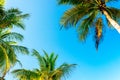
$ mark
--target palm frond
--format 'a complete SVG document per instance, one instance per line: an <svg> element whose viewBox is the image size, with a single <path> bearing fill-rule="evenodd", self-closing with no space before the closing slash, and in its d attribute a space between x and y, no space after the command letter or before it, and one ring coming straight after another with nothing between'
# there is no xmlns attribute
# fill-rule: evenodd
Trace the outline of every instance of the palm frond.
<svg viewBox="0 0 120 80"><path fill-rule="evenodd" d="M17 42L15 41L6 41L6 44L11 45L17 45Z"/></svg>
<svg viewBox="0 0 120 80"><path fill-rule="evenodd" d="M80 19L94 11L98 10L97 9L94 4L89 5L89 4L86 6L79 6L79 5L72 8L66 11L62 17L60 23L62 25L65 27L70 25L71 26L72 25L73 26L77 25L78 21L80 21ZM91 8L94 7L94 9Z"/></svg>
<svg viewBox="0 0 120 80"><path fill-rule="evenodd" d="M7 14L11 13L15 14L13 13L17 14L21 14L23 12L21 11L17 8L12 8L5 11L7 12L5 13L9 13Z"/></svg>
<svg viewBox="0 0 120 80"><path fill-rule="evenodd" d="M84 19L78 28L78 32L80 40L84 41L86 38L89 32L89 29L94 21L94 20L96 17L98 12L96 11L92 12L88 17L89 18Z"/></svg>
<svg viewBox="0 0 120 80"><path fill-rule="evenodd" d="M20 10L12 8L12 9L7 10L5 11L3 16L0 20L0 26L1 28L12 27L16 26L17 27L23 29L25 29L25 27L23 23L22 24L23 19L27 18L28 16L29 18L29 14L22 14L22 12Z"/></svg>
<svg viewBox="0 0 120 80"><path fill-rule="evenodd" d="M15 45L11 45L11 49L12 47L16 53L27 54L29 54L29 52L28 48L27 48L23 46Z"/></svg>
<svg viewBox="0 0 120 80"><path fill-rule="evenodd" d="M15 51L9 51L8 57L9 55L8 59L9 57L10 65L13 66L14 66L17 61L17 57L15 53L13 52Z"/></svg>
<svg viewBox="0 0 120 80"><path fill-rule="evenodd" d="M22 37L24 36L20 34L15 32L11 32L7 33L3 33L3 36L2 34L0 38L4 40L9 41L13 40L22 41L24 37Z"/></svg>
<svg viewBox="0 0 120 80"><path fill-rule="evenodd" d="M16 59L16 61L22 68L22 64L20 60Z"/></svg>
<svg viewBox="0 0 120 80"><path fill-rule="evenodd" d="M106 8L107 11L110 16L115 20L119 19L120 17L120 9L115 8L111 7Z"/></svg>
<svg viewBox="0 0 120 80"><path fill-rule="evenodd" d="M45 50L43 50L43 51L45 55L45 57L43 57L47 60L49 60L49 56Z"/></svg>
<svg viewBox="0 0 120 80"><path fill-rule="evenodd" d="M15 28L17 25L17 27L22 29L25 30L25 26L23 22L22 21L16 22L13 24ZM11 26L10 24L9 26Z"/></svg>
<svg viewBox="0 0 120 80"><path fill-rule="evenodd" d="M65 63L63 64L54 71L54 73L52 73L52 76L56 75L56 76L60 78L64 77L64 78L70 75L71 71L76 67L76 64L69 64Z"/></svg>
<svg viewBox="0 0 120 80"><path fill-rule="evenodd" d="M22 69L19 69L12 71L12 74L17 78L21 80L38 80L40 76L40 74L39 76L36 72L29 70Z"/></svg>
<svg viewBox="0 0 120 80"><path fill-rule="evenodd" d="M102 38L102 25L103 27L102 23L102 19L100 18L96 21L95 34L95 46L97 50L99 45L99 44Z"/></svg>
<svg viewBox="0 0 120 80"><path fill-rule="evenodd" d="M50 58L51 66L50 64L51 68L51 71L55 69L56 59L57 61L58 55L56 55L53 53L51 53Z"/></svg>
<svg viewBox="0 0 120 80"><path fill-rule="evenodd" d="M44 62L43 57L38 53L40 52L37 52L34 48L32 51L32 54L33 52L32 56L35 56L38 61L39 65L42 71L43 69L44 71L45 65L45 60Z"/></svg>

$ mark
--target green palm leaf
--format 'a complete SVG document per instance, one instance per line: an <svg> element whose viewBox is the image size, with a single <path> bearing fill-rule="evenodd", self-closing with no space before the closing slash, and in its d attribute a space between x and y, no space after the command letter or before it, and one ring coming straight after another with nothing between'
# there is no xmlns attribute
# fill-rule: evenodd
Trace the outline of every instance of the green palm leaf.
<svg viewBox="0 0 120 80"><path fill-rule="evenodd" d="M4 11L3 17L2 15L0 21L0 26L1 28L10 27L14 27L15 26L22 29L25 29L25 27L22 21L24 21L22 20L26 18L30 15L28 14L22 14L22 12L20 10L12 8L13 9L11 9Z"/></svg>
<svg viewBox="0 0 120 80"><path fill-rule="evenodd" d="M44 62L43 57L38 53L40 52L37 52L34 48L32 52L33 53L32 56L35 56L38 61L39 65L42 71L43 69L44 71L45 65L45 60Z"/></svg>
<svg viewBox="0 0 120 80"><path fill-rule="evenodd" d="M11 45L11 49L12 47L16 53L28 54L29 52L28 48L27 48L23 46L15 45Z"/></svg>
<svg viewBox="0 0 120 80"><path fill-rule="evenodd" d="M95 11L89 15L88 18L84 19L78 28L78 32L80 37L80 40L84 41L86 38L89 32L89 28L91 28L92 24L94 21L97 15L97 11Z"/></svg>
<svg viewBox="0 0 120 80"><path fill-rule="evenodd" d="M103 23L102 25L102 20L103 19L99 18L98 19L96 22L95 33L96 31L95 36L95 40L96 44L95 42L96 49L98 49L99 44L102 38L102 27Z"/></svg>
<svg viewBox="0 0 120 80"><path fill-rule="evenodd" d="M24 36L20 34L15 32L11 32L9 33L8 33L1 35L1 39L8 41L14 40L21 41L22 41L24 37L22 37Z"/></svg>
<svg viewBox="0 0 120 80"><path fill-rule="evenodd" d="M33 71L22 69L19 69L15 70L12 72L14 75L16 77L21 80L39 80L40 75Z"/></svg>
<svg viewBox="0 0 120 80"><path fill-rule="evenodd" d="M119 16L120 12L120 9L115 8L111 7L110 7L106 9L110 15L114 20L116 20L120 18L120 14Z"/></svg>
<svg viewBox="0 0 120 80"><path fill-rule="evenodd" d="M98 9L93 6L95 5L94 4L92 5L91 5L87 4L89 5L82 7L84 6L80 6L78 5L70 9L65 12L61 19L60 24L65 27L70 25L73 26L77 25L77 24L81 18L82 18L87 15L88 15L92 12L97 10ZM94 9L90 8L93 7L94 7L95 8Z"/></svg>

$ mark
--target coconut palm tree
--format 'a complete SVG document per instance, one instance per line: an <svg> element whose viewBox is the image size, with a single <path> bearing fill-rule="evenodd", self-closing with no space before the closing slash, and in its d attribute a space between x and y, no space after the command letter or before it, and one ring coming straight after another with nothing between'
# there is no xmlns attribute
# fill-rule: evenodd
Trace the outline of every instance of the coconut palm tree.
<svg viewBox="0 0 120 80"><path fill-rule="evenodd" d="M105 16L108 24L111 24L120 34L120 27L116 21L118 21L120 18L120 9L115 8L111 6L107 6L106 4L111 2L114 1L119 1L117 0L58 0L59 5L60 4L65 4L73 6L65 12L61 19L60 24L65 27L72 26L77 26L79 37L80 35L80 40L84 41L85 40L87 36L90 31L94 31L95 33L95 41L96 49L97 49L102 38L103 34L103 28L104 30L103 23L103 16Z"/></svg>
<svg viewBox="0 0 120 80"><path fill-rule="evenodd" d="M64 77L70 73L72 69L77 65L75 64L70 64L64 63L58 67L57 68L55 67L57 58L58 58L58 55L56 55L53 53L52 53L49 55L44 51L45 56L41 56L36 50L33 50L33 56L35 56L38 61L39 67L40 68L32 70L20 69L15 70L11 73L15 74L13 75L19 79L17 80L61 80L62 77Z"/></svg>
<svg viewBox="0 0 120 80"><path fill-rule="evenodd" d="M1 76L0 80L4 80L4 78L8 71L18 62L20 62L17 58L17 54L20 53L24 54L28 54L29 52L27 48L23 46L18 45L17 42L18 41L22 41L23 40L23 36L21 34L14 32L11 31L10 28L5 28L7 29L0 29L0 76Z"/></svg>
<svg viewBox="0 0 120 80"><path fill-rule="evenodd" d="M21 11L18 9L13 8L6 10L2 7L0 7L0 28L13 27L18 27L22 29L26 29L25 28L23 21L23 20L29 16L29 14L23 14L22 11Z"/></svg>

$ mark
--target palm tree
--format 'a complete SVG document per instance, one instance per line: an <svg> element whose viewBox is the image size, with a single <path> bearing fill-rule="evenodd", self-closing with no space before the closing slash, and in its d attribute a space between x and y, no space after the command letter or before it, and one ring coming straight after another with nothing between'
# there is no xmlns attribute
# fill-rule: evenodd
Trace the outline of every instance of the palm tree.
<svg viewBox="0 0 120 80"><path fill-rule="evenodd" d="M15 77L16 77L20 80L61 80L61 77L65 77L67 74L68 76L71 71L76 65L77 64L70 64L64 63L60 66L56 68L55 65L56 65L56 61L58 57L58 55L56 55L53 53L52 53L49 55L44 51L45 56L41 56L36 50L33 50L33 56L35 56L38 61L39 67L40 68L32 70L20 69L15 70L11 73L13 73Z"/></svg>
<svg viewBox="0 0 120 80"><path fill-rule="evenodd" d="M6 10L1 6L0 9L0 28L13 27L18 27L24 29L25 29L24 22L23 24L23 19L27 18L29 15L30 14L23 14L22 11L21 11L18 9L13 8Z"/></svg>
<svg viewBox="0 0 120 80"><path fill-rule="evenodd" d="M23 40L23 36L21 34L14 32L11 31L10 28L5 28L7 29L0 29L0 73L1 77L0 80L4 80L4 78L8 71L18 62L20 62L17 58L17 53L28 54L29 52L27 48L23 46L18 45L17 42L18 41L22 41Z"/></svg>
<svg viewBox="0 0 120 80"><path fill-rule="evenodd" d="M84 41L86 38L88 34L92 29L92 32L94 28L95 32L94 30L95 34L95 44L97 50L98 48L98 47L103 35L103 28L104 30L103 23L103 16L105 16L108 24L111 24L120 34L120 27L117 23L116 20L117 22L120 18L120 10L111 6L108 6L105 4L113 1L119 1L117 0L58 0L58 3L61 4L65 4L72 5L72 8L71 8L65 12L61 19L60 24L65 27L72 26L77 26L78 32L80 39L80 40Z"/></svg>

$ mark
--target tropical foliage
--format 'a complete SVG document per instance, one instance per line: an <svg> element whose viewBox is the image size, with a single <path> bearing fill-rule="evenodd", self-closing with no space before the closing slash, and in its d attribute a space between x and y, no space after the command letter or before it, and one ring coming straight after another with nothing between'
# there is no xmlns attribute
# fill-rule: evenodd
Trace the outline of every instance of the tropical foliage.
<svg viewBox="0 0 120 80"><path fill-rule="evenodd" d="M61 19L60 24L66 28L66 27L73 26L77 26L77 30L81 41L82 39L82 41L86 40L87 35L91 32L92 34L94 31L95 37L94 36L95 40L95 45L97 50L99 45L99 44L103 36L103 29L105 29L104 27L103 20L103 16L105 16L107 21L107 24L113 24L112 25L119 33L120 31L120 26L117 24L116 20L117 22L120 18L120 10L111 6L107 6L106 4L112 1L119 1L117 0L58 0L58 3L61 4L71 5L72 7L65 12ZM111 25L107 25L109 26Z"/></svg>
<svg viewBox="0 0 120 80"><path fill-rule="evenodd" d="M26 47L18 45L18 42L23 40L23 36L21 34L14 32L12 32L13 27L17 27L23 29L25 29L24 22L23 24L23 19L27 18L30 15L26 14L23 14L22 11L21 11L18 9L12 8L7 10L4 8L5 0L0 0L0 80L4 80L4 78L7 73L7 71L8 73L10 69L18 62L20 63L21 62L17 59L17 55L18 53L27 54L29 53L28 49Z"/></svg>
<svg viewBox="0 0 120 80"><path fill-rule="evenodd" d="M23 14L21 13L23 12L18 9L13 8L6 10L3 9L3 7L1 7L0 13L1 11L0 16L0 28L13 27L18 27L24 29L25 27L24 26L23 19L27 18L29 15L30 14Z"/></svg>
<svg viewBox="0 0 120 80"><path fill-rule="evenodd" d="M0 80L3 80L6 74L10 69L12 67L17 63L15 62L20 62L17 58L17 54L20 53L24 54L28 54L29 52L27 48L23 46L18 45L18 42L23 40L23 36L21 34L14 32L12 32L12 29L15 27L23 29L25 29L24 22L23 24L23 19L27 18L30 15L26 14L23 14L22 11L21 11L18 9L12 8L7 10L3 8L5 7L3 6L5 2L5 0L1 0L0 3L0 77L1 75Z"/></svg>
<svg viewBox="0 0 120 80"><path fill-rule="evenodd" d="M20 53L24 54L28 54L29 52L27 48L23 46L21 46L17 44L19 42L17 41L22 41L23 40L23 36L21 34L14 32L13 32L8 28L4 29L0 29L0 74L2 78L4 78L6 74L10 69L12 67L18 62L20 62L17 58L17 54Z"/></svg>
<svg viewBox="0 0 120 80"><path fill-rule="evenodd" d="M67 74L68 76L71 71L76 65L77 64L70 64L64 63L58 67L57 68L55 67L57 58L58 58L58 55L56 55L53 53L52 53L49 55L44 51L45 56L41 56L36 50L33 50L33 56L35 56L38 61L39 67L38 69L30 70L23 69L19 69L15 70L12 72L15 76L16 77L20 80L61 80L61 78L66 76Z"/></svg>

